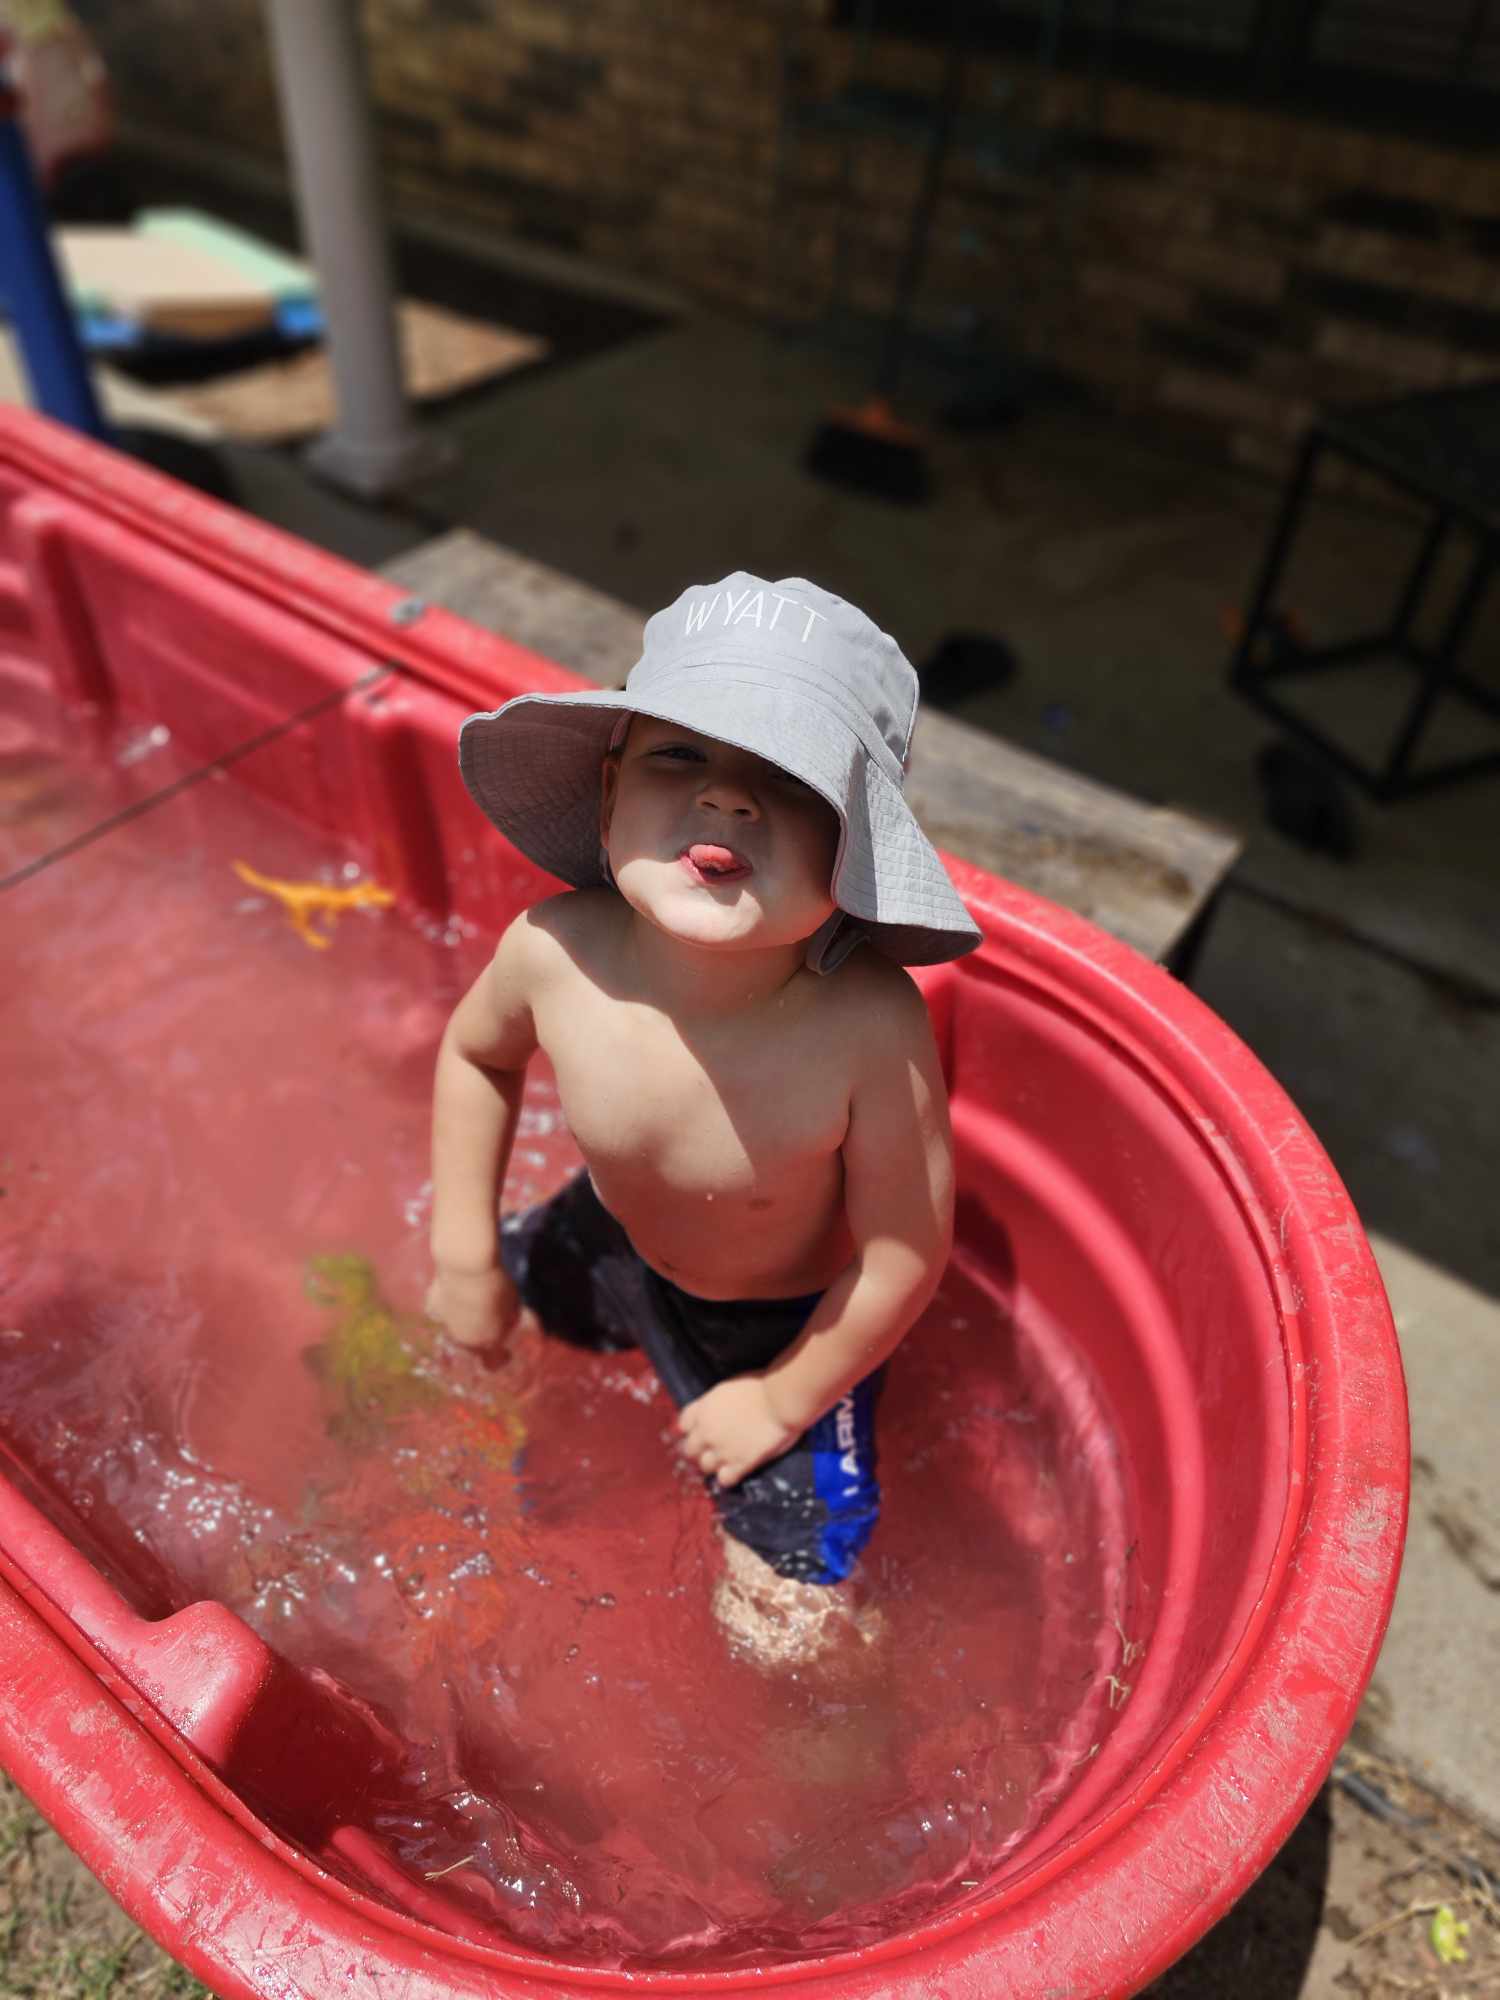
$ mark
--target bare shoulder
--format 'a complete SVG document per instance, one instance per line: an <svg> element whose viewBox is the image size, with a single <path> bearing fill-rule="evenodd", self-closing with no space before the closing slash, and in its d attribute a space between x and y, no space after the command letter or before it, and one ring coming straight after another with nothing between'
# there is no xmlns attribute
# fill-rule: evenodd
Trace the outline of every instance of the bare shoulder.
<svg viewBox="0 0 1500 2000"><path fill-rule="evenodd" d="M866 948L834 975L855 974L843 996L847 1022L843 1040L850 1050L849 1122L843 1148L847 1209L857 1236L883 1228L909 1243L918 1218L930 1226L929 1251L938 1264L944 1259L952 1197L952 1142L947 1090L929 1013L920 988L906 970Z"/></svg>
<svg viewBox="0 0 1500 2000"><path fill-rule="evenodd" d="M946 1099L939 1057L927 1007L919 988L903 967L864 947L831 974L819 979L814 1014L816 1046L823 1075L842 1081L851 1107L892 1096L909 1103L914 1087L923 1099Z"/></svg>
<svg viewBox="0 0 1500 2000"><path fill-rule="evenodd" d="M506 1012L527 1006L559 980L579 957L590 931L589 913L576 907L591 900L592 891L563 891L521 911L504 930L479 981L492 1005Z"/></svg>
<svg viewBox="0 0 1500 2000"><path fill-rule="evenodd" d="M566 890L528 907L514 920L501 941L500 948L537 975L560 972L570 965L584 969L614 942L620 923L621 898L612 889Z"/></svg>
<svg viewBox="0 0 1500 2000"><path fill-rule="evenodd" d="M930 1017L919 987L904 968L866 946L855 954L825 980L828 989L825 1018L861 1057L885 1062L894 1053L927 1051L933 1044Z"/></svg>
<svg viewBox="0 0 1500 2000"><path fill-rule="evenodd" d="M568 891L546 899L521 912L507 927L487 964L455 1010L447 1033L465 1053L496 1068L522 1067L539 1044L538 1011L555 1014L559 995L565 1007L568 986L600 961L597 940L611 920L609 911L598 907L595 891ZM606 900L619 900L606 891L598 893Z"/></svg>

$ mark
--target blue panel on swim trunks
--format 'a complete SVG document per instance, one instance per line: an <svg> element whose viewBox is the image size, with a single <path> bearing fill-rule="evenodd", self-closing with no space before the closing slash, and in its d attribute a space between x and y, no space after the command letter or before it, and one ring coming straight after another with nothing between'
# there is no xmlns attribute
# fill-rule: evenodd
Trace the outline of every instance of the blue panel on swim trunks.
<svg viewBox="0 0 1500 2000"><path fill-rule="evenodd" d="M825 1572L815 1580L826 1584L846 1579L879 1518L880 1492L875 1473L874 1410L884 1373L879 1371L858 1384L808 1432L816 1490L829 1514L819 1533Z"/></svg>

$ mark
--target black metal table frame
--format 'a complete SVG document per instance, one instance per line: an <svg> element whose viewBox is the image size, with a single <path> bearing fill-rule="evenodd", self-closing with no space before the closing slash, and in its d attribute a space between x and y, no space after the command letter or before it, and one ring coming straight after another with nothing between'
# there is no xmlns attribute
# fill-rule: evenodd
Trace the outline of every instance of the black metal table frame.
<svg viewBox="0 0 1500 2000"><path fill-rule="evenodd" d="M1461 779L1500 771L1500 748L1417 771L1411 767L1422 733L1440 697L1451 692L1500 721L1500 698L1462 670L1458 659L1498 557L1495 525L1467 505L1435 495L1427 486L1407 479L1379 454L1362 452L1355 441L1315 423L1304 438L1230 667L1231 687L1323 754L1379 802L1390 802ZM1322 451L1333 450L1370 468L1432 507L1435 512L1400 594L1390 624L1376 633L1320 647L1302 645L1291 635L1274 607L1274 592L1290 550ZM1318 671L1380 656L1401 658L1419 673L1419 684L1381 769L1365 765L1271 692L1268 684L1291 675ZM1456 523L1477 537L1476 553L1435 646L1422 645L1412 629L1440 552Z"/></svg>

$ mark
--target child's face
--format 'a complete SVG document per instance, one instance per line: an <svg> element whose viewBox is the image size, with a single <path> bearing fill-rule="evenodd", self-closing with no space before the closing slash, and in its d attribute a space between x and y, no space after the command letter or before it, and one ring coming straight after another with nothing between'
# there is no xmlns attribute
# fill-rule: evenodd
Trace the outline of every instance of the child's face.
<svg viewBox="0 0 1500 2000"><path fill-rule="evenodd" d="M766 948L800 942L813 934L835 909L830 886L839 833L837 816L827 802L789 774L763 759L681 726L636 716L620 753L605 760L600 830L616 884L631 906L660 929L686 943L718 948Z"/></svg>

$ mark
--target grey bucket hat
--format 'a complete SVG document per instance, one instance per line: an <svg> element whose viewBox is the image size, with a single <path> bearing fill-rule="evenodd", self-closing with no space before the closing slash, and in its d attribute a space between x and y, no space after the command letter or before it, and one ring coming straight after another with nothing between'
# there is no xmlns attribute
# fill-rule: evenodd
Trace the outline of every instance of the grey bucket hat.
<svg viewBox="0 0 1500 2000"><path fill-rule="evenodd" d="M635 712L689 728L769 760L810 786L834 807L841 829L831 888L838 912L809 943L808 964L829 971L863 938L899 964L929 964L962 956L982 937L903 796L902 786L917 706L917 675L894 642L856 607L801 578L766 581L738 571L716 584L692 586L646 622L643 653L620 691L518 696L494 712L470 717L460 730L459 766L472 797L501 832L533 861L577 888L607 882L599 835L601 765L622 718Z"/></svg>

